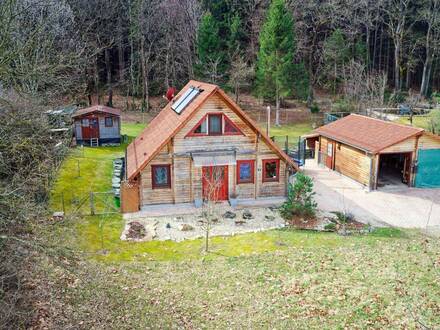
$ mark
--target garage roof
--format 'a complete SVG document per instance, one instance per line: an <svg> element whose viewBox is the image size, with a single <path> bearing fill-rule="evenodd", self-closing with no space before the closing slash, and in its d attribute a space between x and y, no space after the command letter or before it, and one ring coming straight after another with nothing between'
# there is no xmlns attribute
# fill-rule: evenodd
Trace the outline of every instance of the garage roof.
<svg viewBox="0 0 440 330"><path fill-rule="evenodd" d="M421 134L424 130L422 129L364 116L352 114L341 119L316 129L315 132L321 135L332 139L358 148L373 153L377 153L386 148L414 136Z"/></svg>

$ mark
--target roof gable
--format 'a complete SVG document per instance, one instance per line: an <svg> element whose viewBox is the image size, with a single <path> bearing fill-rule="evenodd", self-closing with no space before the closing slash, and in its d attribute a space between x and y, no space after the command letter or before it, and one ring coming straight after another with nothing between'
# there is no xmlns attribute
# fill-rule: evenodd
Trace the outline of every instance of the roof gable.
<svg viewBox="0 0 440 330"><path fill-rule="evenodd" d="M81 109L75 112L72 116L73 118L82 116L84 115L93 113L98 112L111 114L116 116L120 116L121 112L119 109L114 108L102 105L95 105L90 107Z"/></svg>
<svg viewBox="0 0 440 330"><path fill-rule="evenodd" d="M296 164L258 128L258 126L216 85L191 80L176 96L176 101L192 86L203 90L185 108L179 115L171 108L173 101L168 103L161 111L140 134L127 148L126 159L127 157L127 178L130 180L134 179L157 154L187 123L210 96L215 94L219 95L228 106L234 111L254 130L259 133L277 154L292 166L298 170Z"/></svg>
<svg viewBox="0 0 440 330"><path fill-rule="evenodd" d="M376 153L386 148L403 141L413 136L421 134L424 130L422 129L372 118L355 114L352 114L348 116L316 129L315 132L321 135L350 145L371 153Z"/></svg>

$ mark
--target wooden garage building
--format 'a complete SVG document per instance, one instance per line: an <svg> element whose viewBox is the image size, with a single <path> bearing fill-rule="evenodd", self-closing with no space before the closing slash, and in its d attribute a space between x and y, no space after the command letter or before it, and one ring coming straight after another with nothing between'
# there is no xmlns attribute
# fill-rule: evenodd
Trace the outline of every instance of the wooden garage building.
<svg viewBox="0 0 440 330"><path fill-rule="evenodd" d="M386 186L405 185L419 187L440 187L440 136L429 133L422 129L354 114L346 117L316 129L313 134L306 136L308 146L316 149L315 158L321 164L346 176L355 180L370 189L375 189Z"/></svg>
<svg viewBox="0 0 440 330"><path fill-rule="evenodd" d="M206 187L212 185L215 176L218 182L216 200L227 200L232 196L236 199L255 199L265 197L286 196L288 175L298 169L295 163L276 145L269 138L229 96L217 86L196 81L190 81L180 92L152 121L144 130L128 147L126 153L126 180L121 187L122 212L132 212L140 210L143 205L158 204L191 203L198 205L206 198Z"/></svg>
<svg viewBox="0 0 440 330"><path fill-rule="evenodd" d="M74 133L77 144L83 145L96 146L104 144L117 144L121 142L120 126L120 118L121 114L120 110L110 107L102 105L97 105L90 107L81 109L75 112L72 117L74 121Z"/></svg>

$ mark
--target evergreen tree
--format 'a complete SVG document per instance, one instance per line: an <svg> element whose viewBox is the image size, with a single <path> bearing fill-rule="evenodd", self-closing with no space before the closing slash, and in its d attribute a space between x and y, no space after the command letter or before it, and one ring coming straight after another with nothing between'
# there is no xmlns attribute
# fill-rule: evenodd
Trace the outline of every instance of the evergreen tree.
<svg viewBox="0 0 440 330"><path fill-rule="evenodd" d="M206 79L212 82L216 82L224 69L224 55L222 50L221 41L219 34L219 24L209 11L203 15L199 26L197 38L197 48L198 62L196 65L196 72L199 77Z"/></svg>
<svg viewBox="0 0 440 330"><path fill-rule="evenodd" d="M261 31L259 40L260 46L257 62L256 85L258 95L271 100L275 100L276 106L276 125L279 126L279 111L281 98L292 95L296 89L295 82L299 77L300 71L304 71L302 65L295 65L294 59L296 48L296 44L294 36L294 22L291 13L287 10L284 0L273 0L269 8L267 17Z"/></svg>

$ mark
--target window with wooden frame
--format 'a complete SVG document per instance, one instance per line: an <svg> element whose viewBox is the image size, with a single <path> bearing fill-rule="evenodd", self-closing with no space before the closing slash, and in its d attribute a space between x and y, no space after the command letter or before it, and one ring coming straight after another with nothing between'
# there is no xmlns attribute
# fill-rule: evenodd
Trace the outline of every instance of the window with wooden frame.
<svg viewBox="0 0 440 330"><path fill-rule="evenodd" d="M186 137L205 136L228 135L244 135L236 125L225 115L221 113L211 113L204 116L186 136Z"/></svg>
<svg viewBox="0 0 440 330"><path fill-rule="evenodd" d="M278 182L279 180L279 166L280 162L279 159L265 159L267 160L263 160L263 174L262 181L265 182Z"/></svg>
<svg viewBox="0 0 440 330"><path fill-rule="evenodd" d="M89 127L89 119L87 118L83 118L81 121L81 125L84 127Z"/></svg>
<svg viewBox="0 0 440 330"><path fill-rule="evenodd" d="M168 164L163 164L159 165L151 165L152 181L152 188L155 189L167 188L171 188L171 184L170 165Z"/></svg>
<svg viewBox="0 0 440 330"><path fill-rule="evenodd" d="M254 183L254 173L255 173L254 169L255 161L253 160L237 160L237 164L236 167L237 171L236 175L237 179L237 184L248 183Z"/></svg>
<svg viewBox="0 0 440 330"><path fill-rule="evenodd" d="M113 127L113 118L111 117L105 117L105 127Z"/></svg>

